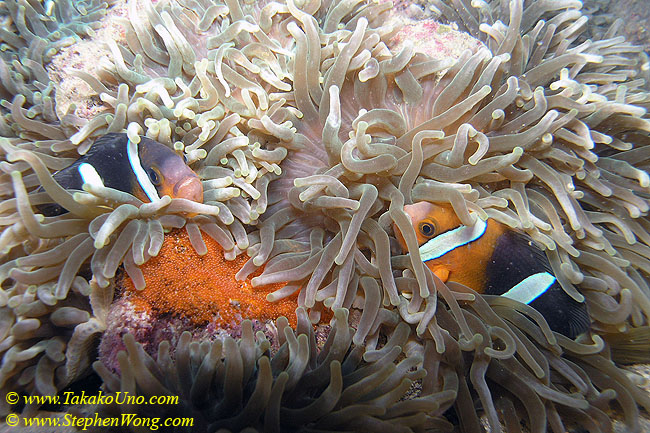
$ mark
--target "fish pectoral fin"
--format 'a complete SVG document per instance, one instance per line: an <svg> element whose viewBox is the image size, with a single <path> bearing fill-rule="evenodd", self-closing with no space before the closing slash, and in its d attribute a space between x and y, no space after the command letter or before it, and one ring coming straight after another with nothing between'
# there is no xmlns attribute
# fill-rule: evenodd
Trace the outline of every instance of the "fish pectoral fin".
<svg viewBox="0 0 650 433"><path fill-rule="evenodd" d="M439 267L432 269L433 273L444 282L446 283L448 281L450 272L446 267Z"/></svg>

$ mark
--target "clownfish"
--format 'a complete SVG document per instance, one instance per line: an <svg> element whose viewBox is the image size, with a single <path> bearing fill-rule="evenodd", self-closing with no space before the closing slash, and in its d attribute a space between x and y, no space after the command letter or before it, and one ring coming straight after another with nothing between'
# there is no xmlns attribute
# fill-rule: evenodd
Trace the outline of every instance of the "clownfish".
<svg viewBox="0 0 650 433"><path fill-rule="evenodd" d="M98 138L93 144L86 154L69 166L55 173L53 177L63 188L81 190L84 183L98 184L132 194L143 202L153 202L168 194L172 198L183 198L202 203L203 199L203 187L200 179L185 162L184 158L165 145L146 137L140 137L140 141L137 145L129 139L126 133L108 133ZM68 211L58 204L53 203L36 206L46 216L60 215Z"/></svg>
<svg viewBox="0 0 650 433"><path fill-rule="evenodd" d="M572 338L588 330L591 323L586 304L573 299L562 289L553 273L547 257L528 235L489 218L486 222L478 218L472 227L463 225L451 206L434 204L427 202L419 202L411 205L406 205L404 210L411 220L417 239L421 258L428 268L444 282L451 281L460 283L480 293L505 296L531 306L543 315L552 330ZM407 252L406 242L395 225L394 231L402 249Z"/></svg>

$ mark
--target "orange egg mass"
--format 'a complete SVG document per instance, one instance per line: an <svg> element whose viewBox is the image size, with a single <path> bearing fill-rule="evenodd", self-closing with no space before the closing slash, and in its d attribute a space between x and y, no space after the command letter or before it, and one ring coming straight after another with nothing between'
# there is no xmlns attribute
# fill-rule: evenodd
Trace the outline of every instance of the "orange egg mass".
<svg viewBox="0 0 650 433"><path fill-rule="evenodd" d="M231 261L224 259L224 249L214 240L208 236L203 236L207 249L207 254L201 256L197 254L190 242L186 229L179 229L166 234L162 248L157 257L152 257L141 267L146 283L145 289L137 290L129 276L124 273L121 285L124 289L124 294L137 308L141 308L153 314L170 314L189 319L194 325L201 325L213 321L218 328L236 327L243 319L256 319L262 321L273 320L284 315L294 329L296 320L295 311L297 307L297 293L276 302L269 302L266 298L267 294L282 288L286 283L277 283L264 286L252 287L251 278L262 273L263 266L243 281L236 281L235 276L249 258L244 253Z"/></svg>

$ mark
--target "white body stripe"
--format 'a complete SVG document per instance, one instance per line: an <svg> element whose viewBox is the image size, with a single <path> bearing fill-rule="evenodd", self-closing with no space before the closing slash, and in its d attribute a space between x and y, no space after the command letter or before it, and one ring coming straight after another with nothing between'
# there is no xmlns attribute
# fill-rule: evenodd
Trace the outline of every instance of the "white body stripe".
<svg viewBox="0 0 650 433"><path fill-rule="evenodd" d="M129 139L127 143L127 154L132 170L136 176L136 178L147 196L152 203L160 200L158 193L141 164L138 152L138 145Z"/></svg>
<svg viewBox="0 0 650 433"><path fill-rule="evenodd" d="M528 304L544 293L551 285L555 283L556 279L554 276L547 272L541 272L529 276L505 293L500 296L502 296L518 301L525 304Z"/></svg>
<svg viewBox="0 0 650 433"><path fill-rule="evenodd" d="M104 183L96 170L91 164L87 163L83 163L78 166L78 171L82 179L82 182L90 185L100 187L104 187Z"/></svg>
<svg viewBox="0 0 650 433"><path fill-rule="evenodd" d="M480 238L485 232L487 227L487 223L478 217L476 223L470 227L462 225L455 229L444 233L431 239L419 248L421 259L425 262L438 258L457 248L465 245Z"/></svg>

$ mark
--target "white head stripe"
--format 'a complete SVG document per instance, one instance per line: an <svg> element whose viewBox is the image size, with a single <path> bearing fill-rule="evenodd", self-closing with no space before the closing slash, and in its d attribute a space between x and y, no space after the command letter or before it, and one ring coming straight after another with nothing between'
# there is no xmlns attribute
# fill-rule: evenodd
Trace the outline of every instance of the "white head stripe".
<svg viewBox="0 0 650 433"><path fill-rule="evenodd" d="M138 145L129 139L127 143L127 155L133 171L140 185L151 202L155 202L160 200L158 193L141 164L138 152Z"/></svg>
<svg viewBox="0 0 650 433"><path fill-rule="evenodd" d="M444 233L431 239L419 248L421 258L424 262L438 258L457 248L465 245L479 238L484 234L487 227L487 223L478 217L476 223L470 227L462 225L455 229Z"/></svg>
<svg viewBox="0 0 650 433"><path fill-rule="evenodd" d="M547 291L549 287L555 283L556 279L553 275L547 272L541 272L529 276L506 292L502 296L518 301L525 304L528 304Z"/></svg>
<svg viewBox="0 0 650 433"><path fill-rule="evenodd" d="M87 163L83 163L78 166L78 171L82 179L82 182L93 186L104 187L104 183L96 170L91 164Z"/></svg>

